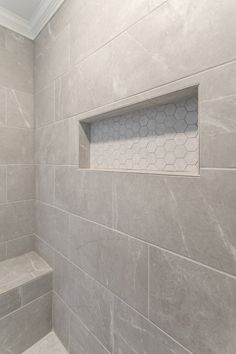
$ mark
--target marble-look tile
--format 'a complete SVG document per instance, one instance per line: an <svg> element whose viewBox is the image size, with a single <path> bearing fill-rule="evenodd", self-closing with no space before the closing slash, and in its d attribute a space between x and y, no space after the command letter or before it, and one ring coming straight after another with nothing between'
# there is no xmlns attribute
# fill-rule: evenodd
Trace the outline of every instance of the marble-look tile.
<svg viewBox="0 0 236 354"><path fill-rule="evenodd" d="M156 8L160 6L167 1L165 0L149 0L149 3L150 11L152 11Z"/></svg>
<svg viewBox="0 0 236 354"><path fill-rule="evenodd" d="M74 167L64 167L56 167L55 180L55 204L59 207L78 215L105 225L111 226L112 222L112 177L110 173L93 171L81 171ZM101 200L103 201L101 205Z"/></svg>
<svg viewBox="0 0 236 354"><path fill-rule="evenodd" d="M211 270L187 260L161 250L151 247L150 252L150 319L170 335L196 354L235 353L236 343L234 334L236 329L236 305L235 301L236 289L236 284L235 279Z"/></svg>
<svg viewBox="0 0 236 354"><path fill-rule="evenodd" d="M6 90L4 88L0 87L0 126L5 126L6 122Z"/></svg>
<svg viewBox="0 0 236 354"><path fill-rule="evenodd" d="M54 332L50 332L50 333L23 353L24 354L68 354L68 353L61 343L59 339L57 337Z"/></svg>
<svg viewBox="0 0 236 354"><path fill-rule="evenodd" d="M122 302L116 298L114 309L114 323L115 345L115 353L124 354L141 354L145 353L152 354L156 354L158 349L158 354L186 354L190 352L188 351L178 344L168 336L166 335L152 323ZM126 353L125 349L126 347L128 351Z"/></svg>
<svg viewBox="0 0 236 354"><path fill-rule="evenodd" d="M35 175L36 181L36 199L46 203L52 204L54 200L54 166L48 165L42 165L42 164L36 166L36 177Z"/></svg>
<svg viewBox="0 0 236 354"><path fill-rule="evenodd" d="M91 334L83 325L80 320L73 315L71 315L70 326L70 347L69 349L71 354L109 354L110 352L106 350L103 346L96 338L96 337Z"/></svg>
<svg viewBox="0 0 236 354"><path fill-rule="evenodd" d="M112 310L113 298L110 292L100 285L94 280L74 266L61 256L57 255L55 262L55 290L69 306L78 316L80 319L88 328L103 344L108 350L111 350L112 344L111 332L112 320Z"/></svg>
<svg viewBox="0 0 236 354"><path fill-rule="evenodd" d="M96 224L82 219L78 217L71 216L70 221L70 257L73 262L83 269L100 282L142 313L147 315L148 306L147 302L148 286L147 276L148 272L148 253L147 247L144 243L140 242Z"/></svg>
<svg viewBox="0 0 236 354"><path fill-rule="evenodd" d="M68 214L62 211L50 206L44 204L37 201L35 209L36 223L36 234L42 239L46 241L49 245L53 246L56 250L60 252L66 256L68 256L69 248L69 218Z"/></svg>
<svg viewBox="0 0 236 354"><path fill-rule="evenodd" d="M19 237L27 235L30 235L34 233L34 201L23 201L25 202L20 202L4 205L0 205L0 241L6 241L18 238Z"/></svg>
<svg viewBox="0 0 236 354"><path fill-rule="evenodd" d="M0 166L0 204L2 203L6 203L7 200L6 197L7 196L6 193L7 188L6 183L6 166Z"/></svg>
<svg viewBox="0 0 236 354"><path fill-rule="evenodd" d="M0 265L0 278L1 282L0 289L0 294L20 286L37 278L51 272L51 269L44 260L40 257L34 252L30 252L21 256L3 261Z"/></svg>
<svg viewBox="0 0 236 354"><path fill-rule="evenodd" d="M32 128L34 127L34 117L33 98L32 94L19 91L12 89L7 91L7 99L6 120L7 126L11 127Z"/></svg>
<svg viewBox="0 0 236 354"><path fill-rule="evenodd" d="M83 74L79 66L73 67L69 72L64 75L56 80L55 87L56 116L56 120L62 120L60 119L71 117L81 112L87 111L95 107L94 96L93 91L93 87L90 86L91 80L86 81L85 77L91 76L93 72ZM102 92L100 91L100 92L102 96Z"/></svg>
<svg viewBox="0 0 236 354"><path fill-rule="evenodd" d="M15 288L17 289L13 289L0 295L0 318L4 317L5 316L19 308L21 305L21 298L19 288Z"/></svg>
<svg viewBox="0 0 236 354"><path fill-rule="evenodd" d="M35 116L36 126L39 127L46 125L53 122L55 119L55 99L54 84L50 84L50 85L46 87L37 93L35 95Z"/></svg>
<svg viewBox="0 0 236 354"><path fill-rule="evenodd" d="M123 0L122 2L115 0L112 1L106 0L102 2L95 2L91 0L87 0L86 5L82 1L78 1L81 5L79 11L78 10L70 21L71 25L71 59L72 63L78 62L85 58L111 40L131 25L147 14L149 10L149 6L148 0ZM94 21L90 21L92 17Z"/></svg>
<svg viewBox="0 0 236 354"><path fill-rule="evenodd" d="M181 232L181 228L176 216L176 208L172 201L171 195L168 191L163 176L155 176L136 174L117 173L113 175L113 181L114 185L113 190L113 209L114 227L118 230L139 238L180 253L186 252Z"/></svg>
<svg viewBox="0 0 236 354"><path fill-rule="evenodd" d="M232 274L236 274L236 266L235 249L236 245L234 236L236 228L235 221L236 204L235 171L205 170L201 170L201 179L188 179L166 178L166 185L173 198L173 202L176 208L176 216L180 224L186 247L187 253L189 257L216 268Z"/></svg>
<svg viewBox="0 0 236 354"><path fill-rule="evenodd" d="M214 99L203 101L201 104L201 113L202 119L201 132L201 144L200 148L201 156L201 167L236 168L236 124L235 120L236 108L236 95L230 95L232 96L221 97Z"/></svg>
<svg viewBox="0 0 236 354"><path fill-rule="evenodd" d="M64 346L68 349L69 347L69 335L70 317L70 313L68 308L65 304L59 297L55 292L53 295L53 310L52 314L53 324L53 328L55 332L60 339Z"/></svg>
<svg viewBox="0 0 236 354"><path fill-rule="evenodd" d="M27 165L12 165L7 167L7 200L11 202L23 200L34 199L35 197L35 166Z"/></svg>
<svg viewBox="0 0 236 354"><path fill-rule="evenodd" d="M55 79L63 74L68 70L69 64L69 26L64 27L61 31L57 36L52 38L48 46L40 47L37 51L35 57L35 69L36 67L35 83L36 93L42 89L49 84Z"/></svg>
<svg viewBox="0 0 236 354"><path fill-rule="evenodd" d="M74 139L71 139L71 121L67 120L63 120L54 124L47 125L36 130L36 150L35 155L36 163L47 164L57 164L61 165L70 164L74 161L74 156L75 152Z"/></svg>
<svg viewBox="0 0 236 354"><path fill-rule="evenodd" d="M33 251L33 235L28 235L30 236L25 236L12 240L6 242L6 244L7 258L11 258L16 257L29 252Z"/></svg>
<svg viewBox="0 0 236 354"><path fill-rule="evenodd" d="M2 127L0 129L0 164L26 164L34 162L33 151L34 146L33 131L29 129L6 128Z"/></svg>
<svg viewBox="0 0 236 354"><path fill-rule="evenodd" d="M4 29L4 45L1 49L0 64L0 81L2 85L11 89L17 90L25 92L32 93L33 91L33 42L14 32Z"/></svg>
<svg viewBox="0 0 236 354"><path fill-rule="evenodd" d="M200 178L187 178L171 176L149 176L116 174L114 178L114 214L115 228L130 235L146 240L159 246L184 255L211 266L232 274L236 273L235 256L235 240L234 236L235 232L235 200L234 185L235 175L234 171L217 171L203 170ZM222 190L222 197L218 201L212 194L218 195L218 190Z"/></svg>
<svg viewBox="0 0 236 354"><path fill-rule="evenodd" d="M24 305L51 291L52 289L53 282L52 281L52 272L48 272L48 273L28 282L28 283L21 286L21 301L22 305Z"/></svg>
<svg viewBox="0 0 236 354"><path fill-rule="evenodd" d="M186 76L220 64L235 58L235 53L236 47L231 44L235 42L234 22L235 2L231 0L227 1L227 6L220 2L216 4L214 0L202 3L200 2L185 0L180 4L178 0L172 0L165 3L143 19L128 29L124 35L118 37L113 43L114 51L113 76L119 83L119 89L114 92L114 98L118 99L133 94L179 79ZM211 51L207 51L207 55L202 55L201 48L207 47L211 42ZM219 43L223 43L223 47L219 51ZM201 18L201 26L199 26L199 18ZM132 70L137 66L140 70ZM129 55L124 55L124 52L129 52ZM224 24L227 23L227 31Z"/></svg>
<svg viewBox="0 0 236 354"><path fill-rule="evenodd" d="M51 313L52 307L51 294L47 294L29 304L4 318L0 320L0 349L2 353L16 354L20 354L31 346L51 331Z"/></svg>

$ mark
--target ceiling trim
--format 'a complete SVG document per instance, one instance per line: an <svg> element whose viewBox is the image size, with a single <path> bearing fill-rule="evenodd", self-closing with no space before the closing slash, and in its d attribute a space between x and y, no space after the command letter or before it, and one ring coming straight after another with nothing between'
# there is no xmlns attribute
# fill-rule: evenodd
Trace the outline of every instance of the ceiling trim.
<svg viewBox="0 0 236 354"><path fill-rule="evenodd" d="M41 1L34 14L32 18L28 21L23 18L4 8L0 6L0 25L16 32L30 39L34 40L39 33L52 17L62 4L65 0L45 0Z"/></svg>

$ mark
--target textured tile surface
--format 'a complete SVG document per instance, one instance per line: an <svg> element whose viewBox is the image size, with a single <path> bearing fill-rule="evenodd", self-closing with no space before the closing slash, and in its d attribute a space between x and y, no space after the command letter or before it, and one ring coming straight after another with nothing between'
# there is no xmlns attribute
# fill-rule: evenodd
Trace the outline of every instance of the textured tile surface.
<svg viewBox="0 0 236 354"><path fill-rule="evenodd" d="M53 331L46 336L23 353L24 354L68 354L68 353L59 340Z"/></svg>
<svg viewBox="0 0 236 354"><path fill-rule="evenodd" d="M198 173L198 127L197 98L193 97L188 99L160 106L156 106L113 118L91 123L90 127L91 131L90 146L90 167L96 169L113 169L130 170L153 171L166 171L196 174Z"/></svg>

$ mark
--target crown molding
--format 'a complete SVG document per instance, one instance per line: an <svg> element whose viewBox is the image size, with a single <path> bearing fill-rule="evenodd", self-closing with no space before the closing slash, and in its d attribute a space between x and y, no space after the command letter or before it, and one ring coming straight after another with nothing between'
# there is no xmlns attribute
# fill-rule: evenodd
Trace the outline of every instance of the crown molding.
<svg viewBox="0 0 236 354"><path fill-rule="evenodd" d="M35 12L30 20L28 21L23 18L4 8L0 6L0 25L18 33L32 40L34 40L43 28L57 11L64 1L65 0L45 0L40 2L39 6L36 8Z"/></svg>

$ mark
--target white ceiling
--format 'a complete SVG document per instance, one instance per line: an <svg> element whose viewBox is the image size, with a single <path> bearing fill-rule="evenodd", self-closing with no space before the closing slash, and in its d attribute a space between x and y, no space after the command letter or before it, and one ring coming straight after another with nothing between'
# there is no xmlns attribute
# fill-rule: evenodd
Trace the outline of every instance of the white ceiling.
<svg viewBox="0 0 236 354"><path fill-rule="evenodd" d="M21 34L31 39L34 39L45 25L50 19L61 5L64 0L0 0L0 25L1 25Z"/></svg>

